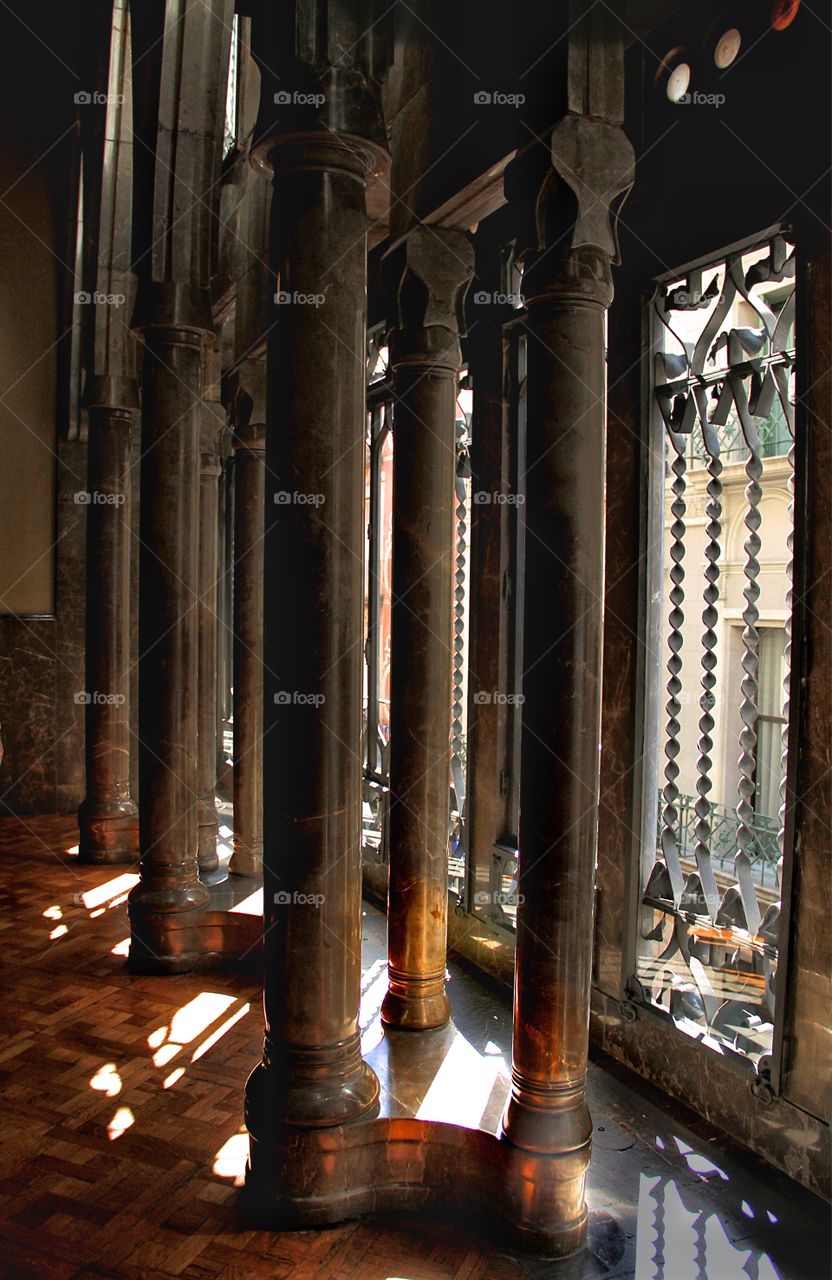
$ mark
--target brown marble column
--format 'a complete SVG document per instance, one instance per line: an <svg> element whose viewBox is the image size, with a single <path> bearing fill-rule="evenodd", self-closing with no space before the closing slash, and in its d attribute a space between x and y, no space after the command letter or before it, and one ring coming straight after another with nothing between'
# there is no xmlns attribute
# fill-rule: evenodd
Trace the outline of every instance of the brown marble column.
<svg viewBox="0 0 832 1280"><path fill-rule="evenodd" d="M263 837L263 602L263 548L264 498L266 486L265 369L263 361L250 361L239 371L234 397L234 566L233 611L234 762L233 781L234 831L230 874L254 877L262 873Z"/></svg>
<svg viewBox="0 0 832 1280"><path fill-rule="evenodd" d="M212 872L220 867L217 851L218 823L215 795L217 779L217 714L218 640L218 539L220 456L222 434L225 430L225 412L219 399L218 368L207 386L203 407L200 440L198 652L198 768L200 797L198 827L198 863L200 872ZM219 361L209 354L206 362L212 366Z"/></svg>
<svg viewBox="0 0 832 1280"><path fill-rule="evenodd" d="M79 861L90 863L132 862L138 858L138 812L130 792L130 608L131 432L136 419L137 397L135 385L128 381L115 387L106 380L94 380L87 390L89 428L86 595L86 795L79 811Z"/></svg>
<svg viewBox="0 0 832 1280"><path fill-rule="evenodd" d="M131 967L166 972L181 972L204 962L209 945L200 935L197 911L208 903L208 890L198 877L198 821L201 790L198 757L200 434L204 416L203 350L214 337L210 284L216 270L216 234L223 127L233 0L177 4L175 23L167 6L135 5L132 10L135 189L133 207L134 250L139 286L133 325L143 340L139 600L139 784L141 879L130 895Z"/></svg>
<svg viewBox="0 0 832 1280"><path fill-rule="evenodd" d="M93 15L86 52L92 60L90 76L100 74L97 58L107 55L106 102L92 104L81 115L85 216L84 220L83 285L89 300L82 310L82 348L85 377L84 402L88 419L85 688L75 696L86 701L85 726L86 794L79 811L79 861L89 863L134 862L138 857L138 813L130 787L131 763L131 526L132 512L131 445L138 409L134 340L126 323L136 283L130 269L130 206L132 186L132 105L129 40L125 0L116 0L109 15Z"/></svg>
<svg viewBox="0 0 832 1280"><path fill-rule="evenodd" d="M583 114L587 100L579 94L572 112L554 128L550 165L526 175L522 161L507 178L508 193L534 212L523 277L528 333L524 605L519 882L511 1094L503 1121L504 1138L549 1169L550 1205L528 1205L537 1227L550 1223L554 1251L568 1254L581 1246L586 1234L585 1178L593 1126L585 1100L600 756L600 702L604 579L605 311L612 299L610 263L616 249L609 219L609 201L628 189L633 175L633 151L619 127ZM621 83L614 42L595 39L587 43L605 60L607 107L613 122L621 117ZM585 80L585 93L599 94L598 68ZM604 104L595 96L592 110L600 115Z"/></svg>
<svg viewBox="0 0 832 1280"><path fill-rule="evenodd" d="M367 60L377 56L378 44L350 38L339 6L318 0L317 19L326 44L315 53L351 63L320 77L320 108L274 107L272 91L285 85L269 83L266 64L280 68L281 26L270 10L255 32L255 53L264 71L261 159L274 171L270 260L279 292L268 343L264 737L265 1037L263 1060L248 1080L245 1107L251 1148L246 1193L267 1212L275 1213L285 1186L285 1128L313 1130L338 1126L370 1113L377 1104L379 1081L361 1057L358 1023L361 963L361 710L363 606L367 177L386 161L376 90Z"/></svg>
<svg viewBox="0 0 832 1280"><path fill-rule="evenodd" d="M447 926L453 594L455 559L455 417L460 364L459 321L463 297L473 272L473 248L465 233L417 227L408 233L399 296L399 326L392 339L391 358L395 373L391 683L390 848L388 911L388 990L382 1006L382 1019L391 1026L416 1029L442 1026L451 1014L445 987Z"/></svg>
<svg viewBox="0 0 832 1280"><path fill-rule="evenodd" d="M199 882L197 857L199 802L198 741L198 638L200 431L203 414L202 361L208 318L185 298L176 309L176 322L139 325L144 340L140 533L139 648L139 774L141 882L130 894L131 963L174 971L191 967L196 957L177 951L175 915L206 905L208 890ZM148 306L164 309L164 290L153 290Z"/></svg>

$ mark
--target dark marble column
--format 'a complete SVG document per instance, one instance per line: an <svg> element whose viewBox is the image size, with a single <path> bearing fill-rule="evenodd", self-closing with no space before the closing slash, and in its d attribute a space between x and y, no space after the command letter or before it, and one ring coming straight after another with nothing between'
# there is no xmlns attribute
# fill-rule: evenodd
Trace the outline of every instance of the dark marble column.
<svg viewBox="0 0 832 1280"><path fill-rule="evenodd" d="M203 408L200 438L198 663L198 768L200 797L198 827L198 862L200 872L212 872L220 867L217 851L218 823L215 795L217 779L217 760L218 572L219 479L221 472L221 441L225 428L225 411L219 401L218 369L207 387ZM208 364L219 363L209 356Z"/></svg>
<svg viewBox="0 0 832 1280"><path fill-rule="evenodd" d="M473 272L473 248L465 233L416 227L409 233L404 247L405 263L399 291L399 326L392 339L391 359L395 372L396 407L394 436L390 810L390 865L388 911L388 989L381 1011L385 1023L418 1030L443 1025L451 1015L446 987L452 644L455 531L455 418L460 363L459 322L464 294Z"/></svg>
<svg viewBox="0 0 832 1280"><path fill-rule="evenodd" d="M140 283L132 326L143 339L139 601L139 785L141 881L130 894L131 966L166 972L188 970L205 958L196 918L209 893L198 877L198 823L201 788L198 761L200 434L203 418L203 354L215 334L209 285L215 271L219 179L233 0L174 4L175 22L169 6L137 5L132 8L134 135L134 253Z"/></svg>
<svg viewBox="0 0 832 1280"><path fill-rule="evenodd" d="M156 962L171 971L192 966L193 956L170 954L176 913L190 911L207 903L207 889L199 882L197 857L199 801L198 742L198 638L200 430L203 415L202 360L206 332L195 308L179 322L142 327L143 342L140 592L139 771L141 882L130 895L133 964Z"/></svg>
<svg viewBox="0 0 832 1280"><path fill-rule="evenodd" d="M130 608L131 432L136 417L137 399L135 386L129 382L119 387L117 397L106 395L114 389L99 382L88 389L88 483L86 590L86 797L79 810L79 861L93 863L133 862L138 856L138 812L130 792ZM117 398L120 404L102 404L102 400Z"/></svg>
<svg viewBox="0 0 832 1280"><path fill-rule="evenodd" d="M234 875L253 876L262 874L263 836L263 616L263 530L266 481L265 374L264 361L250 361L239 370L234 397L234 437L235 459L233 631L234 743L233 799L234 813L233 855L228 870Z"/></svg>
<svg viewBox="0 0 832 1280"><path fill-rule="evenodd" d="M260 29L255 21L255 52L264 74L260 136L269 135L259 155L274 171L270 260L276 279L278 303L268 341L264 743L265 1039L263 1060L247 1081L246 1116L251 1142L247 1192L265 1207L274 1206L282 1187L280 1136L288 1125L312 1130L340 1125L366 1115L376 1106L379 1083L361 1056L358 1023L361 963L361 704L363 603L367 177L386 160L372 66L379 44L356 35L340 7L321 0L315 8L326 46L315 51L334 64L320 79L320 108L283 106L285 81L269 82L268 67L278 67L283 32L277 11L267 11ZM335 66L347 48L349 67Z"/></svg>
<svg viewBox="0 0 832 1280"><path fill-rule="evenodd" d="M600 756L600 702L604 579L605 311L612 299L610 263L615 253L608 204L632 185L633 151L615 122L622 115L620 44L596 36L586 42L605 65L590 70L571 112L554 128L549 169L544 155L542 174L533 155L507 175L507 194L528 210L523 279L528 334L523 672L519 882L511 1096L503 1120L505 1139L545 1163L557 1183L549 1214L556 1251L566 1253L581 1247L586 1233L585 1178L593 1126L585 1100ZM594 115L610 113L610 122L584 115L591 92Z"/></svg>
<svg viewBox="0 0 832 1280"><path fill-rule="evenodd" d="M84 401L88 419L85 643L86 793L79 811L79 861L91 863L133 862L138 856L138 814L131 791L131 527L132 515L131 442L139 405L135 369L135 342L125 321L136 286L130 268L130 205L133 173L131 152L132 108L129 44L124 0L116 0L104 27L91 26L88 53L94 60L107 47L107 94L81 114L85 205L83 270L88 302L82 309L82 349L85 374Z"/></svg>

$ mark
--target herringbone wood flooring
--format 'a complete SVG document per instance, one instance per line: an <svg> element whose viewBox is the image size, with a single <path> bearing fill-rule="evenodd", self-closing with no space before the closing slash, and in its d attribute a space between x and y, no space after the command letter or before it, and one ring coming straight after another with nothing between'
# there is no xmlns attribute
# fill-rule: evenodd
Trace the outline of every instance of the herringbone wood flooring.
<svg viewBox="0 0 832 1280"><path fill-rule="evenodd" d="M265 1276L303 1280L445 1280L517 1280L524 1274L517 1260L496 1255L459 1229L421 1223L360 1222L321 1232L274 1234L248 1230L235 1214L236 1186L247 1150L242 1130L242 1083L259 1056L262 1027L259 986L244 977L220 974L163 978L129 976L124 967L127 930L125 899L131 868L80 868L71 852L78 834L71 818L0 819L0 954L5 969L0 1014L0 1275L12 1277L111 1277L126 1280L179 1276L189 1280L253 1280Z"/></svg>

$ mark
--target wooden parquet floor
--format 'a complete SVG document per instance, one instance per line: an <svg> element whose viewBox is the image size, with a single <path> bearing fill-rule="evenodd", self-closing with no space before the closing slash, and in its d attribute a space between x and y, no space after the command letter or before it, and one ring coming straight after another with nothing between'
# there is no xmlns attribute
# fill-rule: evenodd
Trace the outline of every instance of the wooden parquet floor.
<svg viewBox="0 0 832 1280"><path fill-rule="evenodd" d="M218 974L164 978L130 976L126 971L126 895L133 882L128 868L79 868L72 851L78 835L72 819L0 820L0 952L4 969L0 1024L0 1277L111 1277L115 1280L257 1280L262 1277L308 1280L518 1280L526 1273L517 1260L496 1254L456 1227L400 1221L363 1221L320 1232L274 1234L249 1230L236 1216L235 1201L247 1150L242 1123L242 1085L259 1056L262 1028L259 988L245 977Z"/></svg>

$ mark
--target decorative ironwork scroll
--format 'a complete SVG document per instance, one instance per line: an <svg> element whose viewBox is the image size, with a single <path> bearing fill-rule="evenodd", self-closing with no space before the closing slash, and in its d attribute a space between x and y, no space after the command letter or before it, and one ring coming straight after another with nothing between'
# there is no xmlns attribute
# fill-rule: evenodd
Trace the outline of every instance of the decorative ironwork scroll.
<svg viewBox="0 0 832 1280"><path fill-rule="evenodd" d="M666 445L665 520L666 532L662 643L666 668L666 720L656 746L665 755L664 786L659 795L657 850L644 881L635 989L643 999L667 1011L681 1029L721 1050L751 1059L761 1073L772 1046L780 913L780 873L784 857L790 645L794 411L792 394L795 250L784 233L730 254L659 287L654 300L656 343L653 392ZM773 627L785 647L782 735L774 760L768 758L771 724L764 743L760 730L762 690L761 642ZM775 815L766 778L778 770L780 809ZM701 630L694 612L695 599L701 599Z"/></svg>

